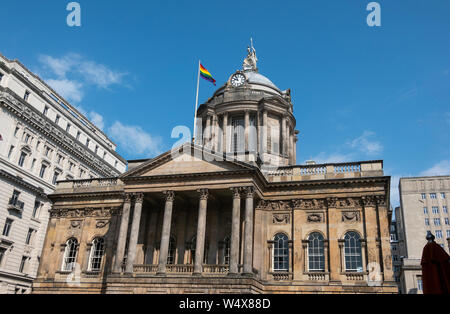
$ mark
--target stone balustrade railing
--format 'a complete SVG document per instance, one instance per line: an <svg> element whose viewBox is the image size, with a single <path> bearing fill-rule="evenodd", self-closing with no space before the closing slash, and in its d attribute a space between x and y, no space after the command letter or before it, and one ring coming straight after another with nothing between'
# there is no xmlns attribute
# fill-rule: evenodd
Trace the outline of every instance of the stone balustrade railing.
<svg viewBox="0 0 450 314"><path fill-rule="evenodd" d="M264 172L270 182L296 181L307 180L322 180L327 179L350 178L365 177L382 176L384 175L383 168L383 161L362 161L364 162L346 163L340 163L320 164L280 167L276 169L272 169Z"/></svg>
<svg viewBox="0 0 450 314"><path fill-rule="evenodd" d="M328 280L328 273L322 272L309 272L311 273L306 273L308 277L308 280L313 281L324 281Z"/></svg>
<svg viewBox="0 0 450 314"><path fill-rule="evenodd" d="M193 273L194 269L194 265L167 265L166 268L166 272L169 273Z"/></svg>
<svg viewBox="0 0 450 314"><path fill-rule="evenodd" d="M346 279L350 281L363 281L365 276L365 274L363 273L359 273L357 272L353 273L347 272L346 274L345 272Z"/></svg>
<svg viewBox="0 0 450 314"><path fill-rule="evenodd" d="M225 274L229 272L229 265L203 265L203 271L204 273L215 274Z"/></svg>
<svg viewBox="0 0 450 314"><path fill-rule="evenodd" d="M293 279L293 273L287 272L273 272L275 273L271 273L272 277L274 281L289 281Z"/></svg>
<svg viewBox="0 0 450 314"><path fill-rule="evenodd" d="M158 268L158 265L134 265L133 268L133 272L136 273L156 273Z"/></svg>

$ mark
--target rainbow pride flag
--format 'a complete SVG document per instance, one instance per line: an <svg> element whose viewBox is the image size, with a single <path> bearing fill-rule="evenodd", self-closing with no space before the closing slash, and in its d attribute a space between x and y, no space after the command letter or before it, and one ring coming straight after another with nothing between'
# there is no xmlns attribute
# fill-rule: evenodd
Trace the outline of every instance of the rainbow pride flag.
<svg viewBox="0 0 450 314"><path fill-rule="evenodd" d="M205 67L201 64L200 65L200 74L202 78L213 83L214 85L215 87L216 85L216 81Z"/></svg>

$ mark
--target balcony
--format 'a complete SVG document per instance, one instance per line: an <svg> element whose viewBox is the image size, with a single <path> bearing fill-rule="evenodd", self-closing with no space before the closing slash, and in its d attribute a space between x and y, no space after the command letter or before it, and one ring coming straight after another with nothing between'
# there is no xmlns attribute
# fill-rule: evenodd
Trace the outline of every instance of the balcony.
<svg viewBox="0 0 450 314"><path fill-rule="evenodd" d="M168 264L170 265L166 265L166 274L169 275L177 274L184 275L192 275L194 271L194 265L188 264L182 264L178 265L172 264L173 265ZM229 265L203 265L203 274L208 275L214 276L215 275L219 276L223 275L227 275L229 271ZM134 265L133 272L137 274L144 274L155 275L158 269L158 265Z"/></svg>
<svg viewBox="0 0 450 314"><path fill-rule="evenodd" d="M9 210L15 210L21 213L23 212L25 203L20 201L15 197L14 197L9 200L8 207Z"/></svg>

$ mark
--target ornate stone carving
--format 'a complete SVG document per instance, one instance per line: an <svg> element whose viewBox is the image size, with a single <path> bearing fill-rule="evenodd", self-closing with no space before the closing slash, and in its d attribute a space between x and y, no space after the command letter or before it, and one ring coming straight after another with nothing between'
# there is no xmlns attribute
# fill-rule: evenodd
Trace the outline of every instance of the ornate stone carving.
<svg viewBox="0 0 450 314"><path fill-rule="evenodd" d="M78 220L74 221L71 221L70 226L69 228L72 229L80 229L81 227L82 221Z"/></svg>
<svg viewBox="0 0 450 314"><path fill-rule="evenodd" d="M175 196L175 195L174 191L164 191L163 194L165 195L167 203L168 202L174 202Z"/></svg>
<svg viewBox="0 0 450 314"><path fill-rule="evenodd" d="M360 221L360 215L358 211L345 211L347 212L342 212L342 221L345 222L356 222Z"/></svg>
<svg viewBox="0 0 450 314"><path fill-rule="evenodd" d="M321 214L316 213L308 215L307 220L310 223L319 223L323 222L323 215Z"/></svg>
<svg viewBox="0 0 450 314"><path fill-rule="evenodd" d="M308 200L300 199L296 199L292 201L294 208L299 209L308 209L306 210L315 209L323 209L326 207L325 200L312 199Z"/></svg>
<svg viewBox="0 0 450 314"><path fill-rule="evenodd" d="M96 217L109 218L116 215L120 212L119 208L86 208L84 209L55 209L51 210L50 215L51 218L75 218Z"/></svg>
<svg viewBox="0 0 450 314"><path fill-rule="evenodd" d="M126 203L130 203L132 198L132 195L130 193L126 193L124 197L124 200Z"/></svg>
<svg viewBox="0 0 450 314"><path fill-rule="evenodd" d="M261 200L258 205L258 209L272 211L290 211L291 209L290 205L288 201L269 201Z"/></svg>
<svg viewBox="0 0 450 314"><path fill-rule="evenodd" d="M142 193L136 193L135 196L135 202L138 203L142 203L144 198L144 194Z"/></svg>
<svg viewBox="0 0 450 314"><path fill-rule="evenodd" d="M286 224L290 224L290 214L273 214L273 224L281 225Z"/></svg>
<svg viewBox="0 0 450 314"><path fill-rule="evenodd" d="M252 198L254 197L255 189L254 187L246 187L244 188L243 188L247 198Z"/></svg>
<svg viewBox="0 0 450 314"><path fill-rule="evenodd" d="M231 190L233 195L233 199L240 199L241 196L240 195L241 189L239 188L232 188L229 190Z"/></svg>
<svg viewBox="0 0 450 314"><path fill-rule="evenodd" d="M200 193L200 200L208 200L209 194L209 190L207 189L200 189L201 190L198 190L199 195Z"/></svg>
<svg viewBox="0 0 450 314"><path fill-rule="evenodd" d="M99 229L105 228L110 222L111 221L103 220L98 220L96 223L96 228Z"/></svg>

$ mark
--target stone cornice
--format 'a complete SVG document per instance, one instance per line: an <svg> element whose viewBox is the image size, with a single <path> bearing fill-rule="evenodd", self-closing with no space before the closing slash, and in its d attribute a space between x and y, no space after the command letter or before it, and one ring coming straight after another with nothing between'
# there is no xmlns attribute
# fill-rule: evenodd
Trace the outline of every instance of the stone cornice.
<svg viewBox="0 0 450 314"><path fill-rule="evenodd" d="M4 170L0 170L0 176L8 179L21 186L34 192L41 197L46 199L48 197L47 196L44 191L41 187L37 187L25 181L21 178L13 175L9 173Z"/></svg>
<svg viewBox="0 0 450 314"><path fill-rule="evenodd" d="M32 107L27 104L10 90L0 87L0 103L4 105L8 110L12 112L17 116L26 121L43 134L78 158L102 176L109 177L117 176L121 173L110 165L105 162L99 157L92 154L78 141L64 131L52 121Z"/></svg>
<svg viewBox="0 0 450 314"><path fill-rule="evenodd" d="M108 218L119 215L121 211L119 207L109 207L105 208L90 208L72 209L58 208L50 210L50 218L82 218L89 217Z"/></svg>

